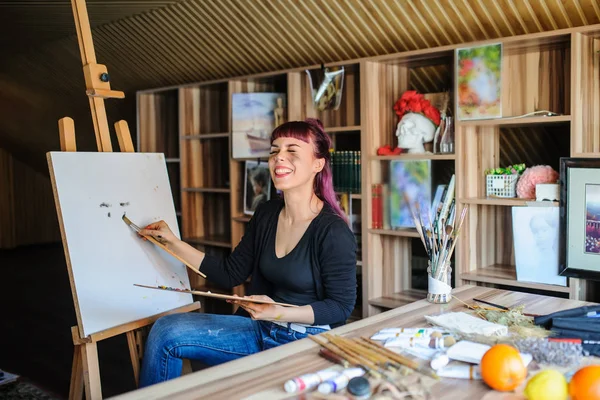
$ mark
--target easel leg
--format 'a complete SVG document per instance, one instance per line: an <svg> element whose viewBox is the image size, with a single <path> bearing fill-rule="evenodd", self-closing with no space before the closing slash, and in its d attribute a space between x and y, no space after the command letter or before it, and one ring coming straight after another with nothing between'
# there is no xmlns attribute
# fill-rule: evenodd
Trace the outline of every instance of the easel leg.
<svg viewBox="0 0 600 400"><path fill-rule="evenodd" d="M85 385L86 397L87 400L93 400L102 398L101 386L98 355L96 342L81 344L83 375Z"/></svg>
<svg viewBox="0 0 600 400"><path fill-rule="evenodd" d="M74 350L71 379L70 383L69 400L81 400L83 396L83 386L84 388L83 373L82 360L81 345L75 345Z"/></svg>
<svg viewBox="0 0 600 400"><path fill-rule="evenodd" d="M135 379L136 387L139 387L140 363L140 360L137 347L136 339L134 331L130 331L126 333L129 350Z"/></svg>

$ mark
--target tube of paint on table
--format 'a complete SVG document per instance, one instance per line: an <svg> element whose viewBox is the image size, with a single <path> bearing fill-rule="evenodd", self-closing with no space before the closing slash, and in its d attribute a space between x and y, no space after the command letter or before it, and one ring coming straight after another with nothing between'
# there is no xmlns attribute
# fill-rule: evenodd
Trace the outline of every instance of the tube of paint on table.
<svg viewBox="0 0 600 400"><path fill-rule="evenodd" d="M451 346L457 342L452 336L447 336L445 337L436 337L432 338L428 337L398 337L391 339L386 340L385 347L426 347L436 349L443 349Z"/></svg>
<svg viewBox="0 0 600 400"><path fill-rule="evenodd" d="M471 365L450 365L436 370L436 374L440 377L447 378L454 378L474 380L480 380L482 379L480 371L479 366Z"/></svg>
<svg viewBox="0 0 600 400"><path fill-rule="evenodd" d="M331 379L341 374L339 370L329 368L313 373L305 374L295 378L289 380L285 382L284 387L285 391L289 393L293 393L313 388L317 386L321 383L329 379Z"/></svg>
<svg viewBox="0 0 600 400"><path fill-rule="evenodd" d="M433 370L437 370L447 366L447 365L450 361L448 356L445 352L441 351L443 352L437 352L432 358L430 362L430 365Z"/></svg>
<svg viewBox="0 0 600 400"><path fill-rule="evenodd" d="M381 330L375 334L370 338L373 340L385 340L398 337L425 337L438 336L442 336L443 331L435 328L387 328Z"/></svg>
<svg viewBox="0 0 600 400"><path fill-rule="evenodd" d="M341 374L333 378L327 380L322 383L318 385L318 391L323 394L327 394L339 391L347 386L350 379L364 375L365 371L361 368L350 368L344 370Z"/></svg>

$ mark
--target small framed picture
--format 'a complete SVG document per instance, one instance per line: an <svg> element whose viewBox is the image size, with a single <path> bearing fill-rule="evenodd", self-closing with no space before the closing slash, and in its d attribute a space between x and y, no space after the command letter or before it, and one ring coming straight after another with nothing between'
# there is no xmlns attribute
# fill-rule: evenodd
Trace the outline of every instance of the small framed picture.
<svg viewBox="0 0 600 400"><path fill-rule="evenodd" d="M600 280L600 158L560 158L560 231L561 235L559 272L564 276L586 279Z"/></svg>
<svg viewBox="0 0 600 400"><path fill-rule="evenodd" d="M503 48L501 43L456 49L456 98L458 120L468 120L498 118L502 117L501 87L502 65L502 52Z"/></svg>
<svg viewBox="0 0 600 400"><path fill-rule="evenodd" d="M245 174L244 197L244 214L249 215L253 215L258 205L270 199L271 187L271 181L269 168L267 162L245 161Z"/></svg>

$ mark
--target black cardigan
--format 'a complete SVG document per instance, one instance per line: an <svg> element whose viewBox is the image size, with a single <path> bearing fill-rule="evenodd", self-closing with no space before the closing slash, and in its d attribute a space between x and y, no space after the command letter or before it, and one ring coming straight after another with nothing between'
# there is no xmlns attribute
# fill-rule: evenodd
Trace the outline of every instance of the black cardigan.
<svg viewBox="0 0 600 400"><path fill-rule="evenodd" d="M310 253L316 293L319 301L311 303L314 313L315 325L330 325L334 327L343 325L353 310L356 300L357 283L356 278L356 239L346 222L337 215L326 202L322 211L315 219L310 227L311 233ZM283 199L274 199L260 205L249 222L245 233L240 242L231 254L223 259L210 255L206 255L200 266L200 271L206 274L208 280L220 286L230 289L245 282L250 275L252 276L248 295L254 294L271 295L273 291L271 283L264 278L259 267L260 254L266 247L269 230L276 229L278 215L284 204Z"/></svg>

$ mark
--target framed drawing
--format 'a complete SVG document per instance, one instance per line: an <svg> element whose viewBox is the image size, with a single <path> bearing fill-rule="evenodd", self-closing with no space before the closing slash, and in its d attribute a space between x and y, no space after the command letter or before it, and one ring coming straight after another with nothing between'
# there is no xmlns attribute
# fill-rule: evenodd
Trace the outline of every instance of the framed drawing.
<svg viewBox="0 0 600 400"><path fill-rule="evenodd" d="M272 131L279 125L285 121L285 107L286 93L262 93L232 93L232 158L236 159L259 158L268 158L270 151L270 139Z"/></svg>
<svg viewBox="0 0 600 400"><path fill-rule="evenodd" d="M270 173L267 161L260 163L256 161L245 161L245 174L244 197L244 214L249 215L253 215L257 206L270 199L271 186Z"/></svg>
<svg viewBox="0 0 600 400"><path fill-rule="evenodd" d="M458 120L488 119L502 117L501 97L502 43L456 49L456 83L457 87L456 94L457 114Z"/></svg>
<svg viewBox="0 0 600 400"><path fill-rule="evenodd" d="M517 279L519 281L565 286L567 285L566 277L559 275L559 207L549 206L537 207L527 206L525 207L512 207L513 232Z"/></svg>
<svg viewBox="0 0 600 400"><path fill-rule="evenodd" d="M561 236L559 273L564 276L586 279L600 280L600 158L560 158L560 228Z"/></svg>

